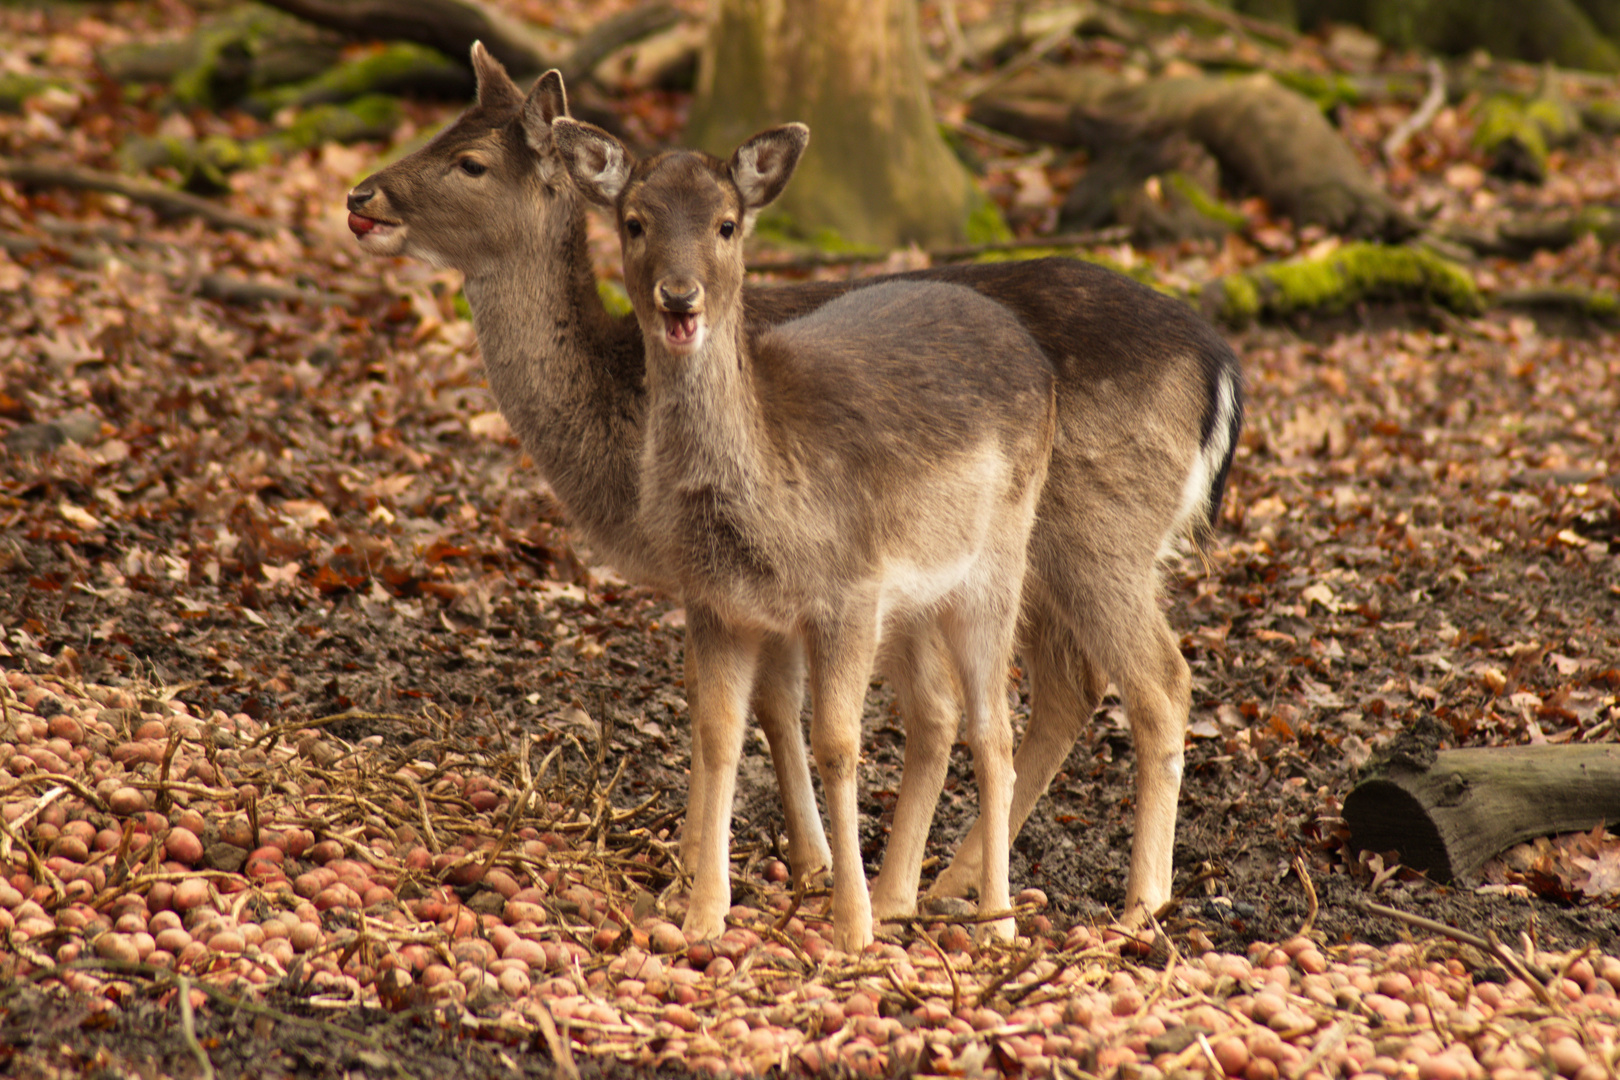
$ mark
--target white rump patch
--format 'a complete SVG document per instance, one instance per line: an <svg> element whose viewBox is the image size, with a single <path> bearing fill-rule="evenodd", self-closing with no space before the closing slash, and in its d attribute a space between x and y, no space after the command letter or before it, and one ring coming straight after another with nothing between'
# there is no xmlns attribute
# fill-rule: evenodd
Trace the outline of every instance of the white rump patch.
<svg viewBox="0 0 1620 1080"><path fill-rule="evenodd" d="M1229 369L1224 369L1216 387L1215 418L1209 440L1199 451L1185 480L1177 519L1178 531L1197 514L1208 512L1210 488L1230 450L1231 427L1236 405L1236 389L1233 372Z"/></svg>

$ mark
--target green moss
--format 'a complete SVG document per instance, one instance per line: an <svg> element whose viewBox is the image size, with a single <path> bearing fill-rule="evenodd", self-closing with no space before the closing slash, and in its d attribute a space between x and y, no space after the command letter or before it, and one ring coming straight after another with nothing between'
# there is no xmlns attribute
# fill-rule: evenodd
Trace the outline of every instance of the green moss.
<svg viewBox="0 0 1620 1080"><path fill-rule="evenodd" d="M609 279L598 279L597 292L604 306L610 315L617 316L627 315L633 313L633 306L625 290L619 282Z"/></svg>
<svg viewBox="0 0 1620 1080"><path fill-rule="evenodd" d="M471 322L472 318L472 312L464 290L458 290L453 299L452 303L453 309L458 319Z"/></svg>
<svg viewBox="0 0 1620 1080"><path fill-rule="evenodd" d="M1587 314L1595 319L1607 322L1613 322L1620 318L1620 297L1613 293L1603 292L1592 292L1588 298L1586 308Z"/></svg>
<svg viewBox="0 0 1620 1080"><path fill-rule="evenodd" d="M756 219L753 235L773 246L791 249L811 250L832 254L853 254L858 255L879 254L876 248L851 242L835 229L825 225L809 232L805 229L800 221L777 206L761 212Z"/></svg>
<svg viewBox="0 0 1620 1080"><path fill-rule="evenodd" d="M1221 280L1215 312L1228 322L1241 323L1257 317L1282 317L1301 312L1341 313L1361 301L1415 299L1435 303L1458 313L1473 314L1482 309L1480 294L1471 276L1461 267L1423 249L1356 242L1320 258L1279 263Z"/></svg>
<svg viewBox="0 0 1620 1080"><path fill-rule="evenodd" d="M1000 243L1012 239L1012 233L996 204L975 187L967 220L965 233L968 244Z"/></svg>
<svg viewBox="0 0 1620 1080"><path fill-rule="evenodd" d="M1164 179L1172 189L1177 194L1194 210L1202 216L1223 226L1232 231L1240 230L1247 225L1247 218L1240 212L1226 205L1210 193L1190 175L1180 172L1166 173Z"/></svg>
<svg viewBox="0 0 1620 1080"><path fill-rule="evenodd" d="M1576 212L1573 223L1576 237L1592 235L1605 244L1613 244L1620 240L1620 214L1608 207L1600 206L1585 206Z"/></svg>
<svg viewBox="0 0 1620 1080"><path fill-rule="evenodd" d="M411 43L393 43L365 56L341 63L306 81L259 92L249 101L253 111L266 116L284 107L341 103L379 92L392 92L408 86L462 78L465 70L436 50Z"/></svg>
<svg viewBox="0 0 1620 1080"><path fill-rule="evenodd" d="M1540 128L1547 143L1554 146L1564 144L1574 139L1581 130L1580 117L1567 100L1559 96L1540 96L1528 102L1524 111L1528 119Z"/></svg>
<svg viewBox="0 0 1620 1080"><path fill-rule="evenodd" d="M1232 325L1244 325L1258 318L1261 312L1261 299L1259 290L1252 278L1243 274L1236 274L1223 279L1212 286L1215 292L1212 306L1217 317Z"/></svg>
<svg viewBox="0 0 1620 1080"><path fill-rule="evenodd" d="M125 171L138 172L167 167L181 173L181 189L198 194L217 194L228 190L228 175L235 171L263 166L274 157L274 148L261 140L239 141L220 134L199 140L174 137L133 137L120 148L119 157Z"/></svg>
<svg viewBox="0 0 1620 1080"><path fill-rule="evenodd" d="M36 76L11 73L0 73L0 112L19 112L27 99L36 95L53 84L47 80Z"/></svg>
<svg viewBox="0 0 1620 1080"><path fill-rule="evenodd" d="M1601 99L1585 103L1582 108L1582 118L1585 126L1604 134L1620 133L1620 101Z"/></svg>
<svg viewBox="0 0 1620 1080"><path fill-rule="evenodd" d="M1498 95L1483 100L1475 114L1475 129L1472 141L1474 147L1492 156L1494 170L1538 181L1545 177L1548 159L1548 142L1545 131L1520 101L1507 95Z"/></svg>
<svg viewBox="0 0 1620 1080"><path fill-rule="evenodd" d="M1328 74L1300 71L1278 70L1271 73L1278 83L1312 100L1322 111L1327 112L1342 104L1351 105L1359 103L1361 98L1360 90L1349 77L1341 74Z"/></svg>
<svg viewBox="0 0 1620 1080"><path fill-rule="evenodd" d="M370 139L387 139L402 119L402 107L396 99L384 94L369 94L343 104L318 105L304 111L285 129L272 137L279 145L292 149L309 149L327 142L348 143Z"/></svg>
<svg viewBox="0 0 1620 1080"><path fill-rule="evenodd" d="M265 46L266 42L283 40L307 30L295 18L256 4L247 4L199 28L194 35L195 50L193 62L175 76L170 90L176 102L187 106L219 108L236 103L253 89L253 59Z"/></svg>

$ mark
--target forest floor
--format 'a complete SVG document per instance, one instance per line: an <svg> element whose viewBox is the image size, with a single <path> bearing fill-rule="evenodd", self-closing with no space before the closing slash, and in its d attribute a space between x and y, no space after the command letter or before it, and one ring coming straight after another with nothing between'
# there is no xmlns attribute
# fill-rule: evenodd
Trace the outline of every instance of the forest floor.
<svg viewBox="0 0 1620 1080"><path fill-rule="evenodd" d="M107 802L126 766L147 814L113 835L106 871L198 804L211 850L236 817L353 845L418 810L387 778L423 760L421 833L458 818L485 840L503 834L513 797L533 780L549 819L519 836L643 918L679 892L668 841L678 833L689 748L680 675L681 612L671 599L624 582L579 545L493 405L452 273L362 257L344 225L343 193L391 149L366 143L293 156L236 176L229 206L292 227L259 235L163 218L121 196L0 183L0 233L33 241L0 257L0 669L4 869L20 902L50 881L33 862L70 832L47 808ZM1148 988L1167 975L1165 941L1183 958L1232 953L1264 962L1304 928L1320 955L1401 967L1438 939L1359 905L1366 898L1576 965L1620 956L1616 840L1598 832L1518 849L1474 885L1437 885L1382 854L1350 851L1340 809L1362 766L1400 733L1425 729L1450 747L1615 741L1620 709L1620 354L1612 331L1540 325L1527 315L1421 316L1363 307L1336 321L1231 331L1248 380L1248 418L1214 544L1168 567L1164 602L1194 674L1193 706L1175 855L1182 900L1140 968L1104 930L1121 903L1132 816L1130 731L1116 697L1107 698L1014 845L1013 890L1035 889L1023 931L1089 957L1114 949L1092 989L1125 972ZM69 994L40 974L82 955L66 925L32 944L14 914L0 957L17 979L0 993L0 1068L19 1076L549 1076L570 1054L544 1026L518 1034L418 1009L344 1011L285 984L257 1008L189 990L181 1025L171 976L111 967ZM1620 144L1594 135L1564 151L1542 187L1491 178L1467 152L1465 116L1449 107L1393 166L1373 150L1405 109L1345 109L1344 131L1396 198L1420 216L1498 221L1540 207L1612 204L1620 193ZM96 47L155 27L89 7L69 13L0 12L0 34L72 85L0 118L0 155L111 168L120 138L158 123L149 101L122 97L91 72ZM762 737L751 735L733 825L738 899L758 911L782 905L779 804ZM1186 281L1327 242L1251 207L1252 228L1224 243L1102 253ZM861 794L869 872L875 873L898 785L903 734L880 684L868 708ZM1616 287L1616 253L1590 238L1559 253L1472 267L1484 282ZM928 847L940 866L975 815L971 767L959 746ZM210 273L325 291L333 303L219 301L196 287ZM622 1037L616 1022L575 1015L573 1056L583 1074L631 1067L598 1050ZM990 186L1014 209L1043 177L1072 176L1083 162L996 163ZM1004 1031L995 1057L952 1051L913 1068L956 1075L1017 1070L1020 1032ZM395 146L453 116L453 107L416 104ZM679 113L663 98L625 104L652 128ZM584 972L631 941L587 935ZM214 850L200 858L228 910L231 874ZM433 867L454 884L458 849L438 836ZM493 885L464 882L455 898L476 913ZM1612 1070L1612 1031L1579 1037ZM1479 983L1511 974L1466 955L1462 967ZM840 1059L860 1071L901 1069L896 1057ZM1101 1074L1122 1065L1093 1049L1076 1067ZM655 1061L675 1072L701 1057L697 1047ZM285 843L290 881L315 864ZM103 899L131 870L89 879ZM252 121L190 117L198 132ZM598 221L603 273L616 254Z"/></svg>

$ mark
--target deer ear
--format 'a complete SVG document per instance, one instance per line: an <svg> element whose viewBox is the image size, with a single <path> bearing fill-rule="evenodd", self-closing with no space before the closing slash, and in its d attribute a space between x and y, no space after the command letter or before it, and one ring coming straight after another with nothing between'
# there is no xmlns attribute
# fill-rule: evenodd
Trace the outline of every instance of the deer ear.
<svg viewBox="0 0 1620 1080"><path fill-rule="evenodd" d="M779 197L792 175L809 140L809 128L801 123L792 123L764 131L750 139L735 151L729 163L732 178L742 196L745 212L751 213L769 204Z"/></svg>
<svg viewBox="0 0 1620 1080"><path fill-rule="evenodd" d="M563 80L560 71L552 69L542 75L524 100L522 112L522 126L526 142L530 147L538 152L547 152L552 146L551 124L559 117L568 117L568 109Z"/></svg>
<svg viewBox="0 0 1620 1080"><path fill-rule="evenodd" d="M633 155L617 138L593 125L561 116L551 123L552 138L566 170L576 187L590 200L604 206L613 207L628 181L634 162Z"/></svg>
<svg viewBox="0 0 1620 1080"><path fill-rule="evenodd" d="M515 106L522 101L522 93L510 77L502 64L490 54L480 41L475 41L471 49L471 59L476 81L478 104L486 107Z"/></svg>

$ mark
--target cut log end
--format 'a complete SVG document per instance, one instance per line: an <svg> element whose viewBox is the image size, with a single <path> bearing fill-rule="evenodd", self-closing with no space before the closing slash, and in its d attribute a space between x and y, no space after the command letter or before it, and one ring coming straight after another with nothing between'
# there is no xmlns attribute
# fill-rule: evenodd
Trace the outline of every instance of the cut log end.
<svg viewBox="0 0 1620 1080"><path fill-rule="evenodd" d="M1456 877L1449 852L1438 827L1421 800L1398 784L1387 779L1374 779L1360 784L1346 797L1343 813L1351 828L1351 842L1354 849L1380 852L1398 851L1401 864L1427 874L1431 880L1450 884Z"/></svg>
<svg viewBox="0 0 1620 1080"><path fill-rule="evenodd" d="M1343 811L1353 849L1398 852L1401 864L1424 871L1435 881L1473 883L1488 860L1514 844L1535 837L1588 829L1620 820L1620 747L1608 743L1459 749L1438 752L1428 769L1397 765L1360 783L1346 798Z"/></svg>

